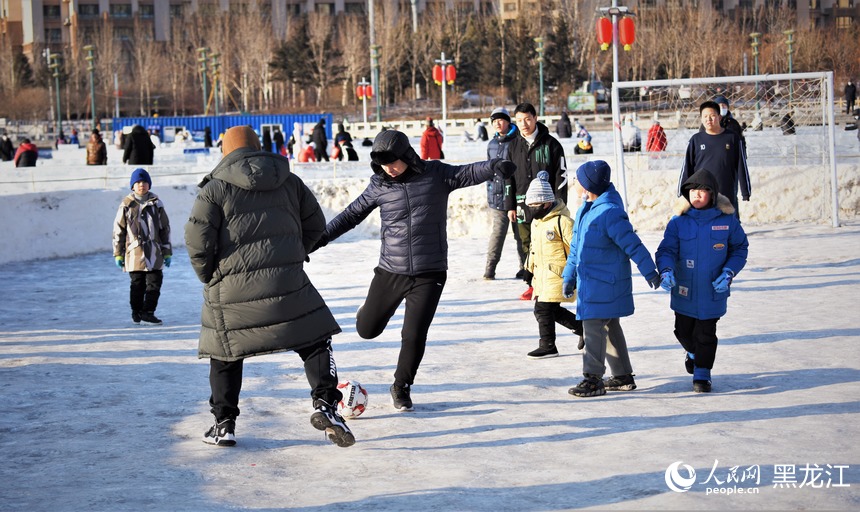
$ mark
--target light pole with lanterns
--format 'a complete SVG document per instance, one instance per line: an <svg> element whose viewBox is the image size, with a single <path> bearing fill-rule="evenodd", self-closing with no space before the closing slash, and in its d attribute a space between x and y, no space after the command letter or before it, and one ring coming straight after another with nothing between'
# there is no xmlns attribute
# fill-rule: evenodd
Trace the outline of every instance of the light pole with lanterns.
<svg viewBox="0 0 860 512"><path fill-rule="evenodd" d="M619 80L618 71L618 45L620 41L623 45L625 51L629 51L635 39L634 25L627 7L617 5L617 0L612 0L612 7L597 9L604 17L599 18L597 22L597 36L602 50L607 50L611 44L613 51L613 82L611 92L615 162L619 172L623 192L622 197L625 209L627 208L627 198L626 175L623 156L623 150L620 135L620 127L619 95L617 84ZM609 40L609 25L606 15L611 16L611 40Z"/></svg>
<svg viewBox="0 0 860 512"><path fill-rule="evenodd" d="M542 37L537 37L533 39L536 44L536 51L538 55L537 59L539 66L539 116L544 117L544 70L543 66L544 62L544 48L543 44L544 42Z"/></svg>
<svg viewBox="0 0 860 512"><path fill-rule="evenodd" d="M86 60L87 62L87 70L89 73L90 97L91 101L92 123L92 128L96 129L98 125L96 115L95 93L94 84L94 70L95 72L94 63L94 45L87 45L82 48L87 52Z"/></svg>
<svg viewBox="0 0 860 512"><path fill-rule="evenodd" d="M451 84L455 81L456 75L456 71L454 67L450 65L453 61L445 58L445 53L441 51L441 58L434 61L438 64L433 69L433 77L435 82L442 86L442 120L440 128L444 138L446 129L447 115L447 100L446 95L447 85Z"/></svg>
<svg viewBox="0 0 860 512"><path fill-rule="evenodd" d="M363 76L362 79L357 85L356 91L358 99L362 100L363 106L363 121L366 127L367 121L367 99L373 96L373 89L370 83L366 81L366 80Z"/></svg>

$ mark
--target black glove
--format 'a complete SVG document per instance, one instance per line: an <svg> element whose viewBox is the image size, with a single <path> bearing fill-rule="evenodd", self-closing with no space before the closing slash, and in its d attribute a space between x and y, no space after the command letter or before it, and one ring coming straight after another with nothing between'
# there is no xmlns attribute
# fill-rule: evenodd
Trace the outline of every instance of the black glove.
<svg viewBox="0 0 860 512"><path fill-rule="evenodd" d="M506 179L511 177L517 169L516 165L510 161L506 160L498 160L494 162L493 167L494 172L500 175Z"/></svg>
<svg viewBox="0 0 860 512"><path fill-rule="evenodd" d="M330 239L328 234L325 231L322 236L311 249L310 252L311 254L320 248L325 247L329 243Z"/></svg>
<svg viewBox="0 0 860 512"><path fill-rule="evenodd" d="M656 274L655 276L648 280L649 286L653 289L657 289L661 287L661 285L662 279L660 274Z"/></svg>
<svg viewBox="0 0 860 512"><path fill-rule="evenodd" d="M532 282L533 277L533 273L527 270L523 270L523 279L530 287Z"/></svg>

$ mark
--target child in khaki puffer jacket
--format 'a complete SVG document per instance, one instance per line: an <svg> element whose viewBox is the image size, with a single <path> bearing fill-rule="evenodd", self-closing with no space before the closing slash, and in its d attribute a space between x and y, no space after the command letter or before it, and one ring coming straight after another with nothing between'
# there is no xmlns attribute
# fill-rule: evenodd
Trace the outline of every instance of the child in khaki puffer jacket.
<svg viewBox="0 0 860 512"><path fill-rule="evenodd" d="M573 229L573 222L567 207L562 199L556 198L547 171L540 171L530 184L525 197L526 205L530 211L532 220L530 252L524 266L532 275L533 295L535 299L534 315L538 323L540 339L538 348L526 354L529 358L540 359L558 356L555 325L557 323L572 331L580 337L578 349L582 349L584 344L582 340L582 324L572 312L562 307L561 302L576 302L576 297L565 298L562 293L562 274L567 260Z"/></svg>

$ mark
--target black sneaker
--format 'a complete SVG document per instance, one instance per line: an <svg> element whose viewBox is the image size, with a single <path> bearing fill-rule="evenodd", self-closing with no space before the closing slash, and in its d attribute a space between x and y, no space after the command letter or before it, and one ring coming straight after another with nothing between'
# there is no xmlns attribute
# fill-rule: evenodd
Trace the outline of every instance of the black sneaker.
<svg viewBox="0 0 860 512"><path fill-rule="evenodd" d="M133 311L131 315L132 321L134 324L139 325L141 322L141 316L139 312L135 311Z"/></svg>
<svg viewBox="0 0 860 512"><path fill-rule="evenodd" d="M707 380L693 380L693 391L697 393L710 393L712 386L711 381Z"/></svg>
<svg viewBox="0 0 860 512"><path fill-rule="evenodd" d="M344 420L334 407L323 400L317 398L314 402L315 411L311 416L311 425L318 430L324 431L331 442L341 447L347 447L352 446L355 442L354 436Z"/></svg>
<svg viewBox="0 0 860 512"><path fill-rule="evenodd" d="M528 353L527 356L532 359L542 359L556 357L560 354L559 353L556 346L554 345L549 347L544 347L542 346Z"/></svg>
<svg viewBox="0 0 860 512"><path fill-rule="evenodd" d="M606 390L615 391L631 391L636 389L637 387L633 378L634 374L628 374L630 375L614 376L610 377L604 380L604 385Z"/></svg>
<svg viewBox="0 0 860 512"><path fill-rule="evenodd" d="M233 446L236 444L235 433L235 421L231 419L226 419L219 422L216 422L209 430L204 433L203 442L214 445L221 446Z"/></svg>
<svg viewBox="0 0 860 512"><path fill-rule="evenodd" d="M155 316L153 312L141 312L140 317L141 321L148 324L159 325L163 324L161 320Z"/></svg>
<svg viewBox="0 0 860 512"><path fill-rule="evenodd" d="M484 274L483 277L484 280L495 280L495 275L493 274Z"/></svg>
<svg viewBox="0 0 860 512"><path fill-rule="evenodd" d="M586 374L584 379L576 386L568 390L569 394L579 397L589 397L605 395L606 391L603 380L598 376L590 374Z"/></svg>
<svg viewBox="0 0 860 512"><path fill-rule="evenodd" d="M694 372L694 359L690 358L689 352L685 352L685 360L684 362L687 373L692 375Z"/></svg>
<svg viewBox="0 0 860 512"><path fill-rule="evenodd" d="M400 411L413 411L413 403L410 396L410 387L407 385L406 387L402 387L392 384L390 388L390 391L394 408Z"/></svg>

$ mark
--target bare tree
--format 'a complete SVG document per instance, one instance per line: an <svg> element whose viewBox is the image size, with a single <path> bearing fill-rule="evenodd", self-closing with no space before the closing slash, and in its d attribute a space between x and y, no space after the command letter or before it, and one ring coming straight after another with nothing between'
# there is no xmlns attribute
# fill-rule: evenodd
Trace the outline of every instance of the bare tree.
<svg viewBox="0 0 860 512"><path fill-rule="evenodd" d="M367 21L365 17L356 15L341 15L339 22L339 28L336 38L336 46L342 49L342 63L344 67L342 90L341 105L346 107L349 103L351 85L356 85L362 76L366 77L369 71L368 48L364 43L367 39L366 33Z"/></svg>

